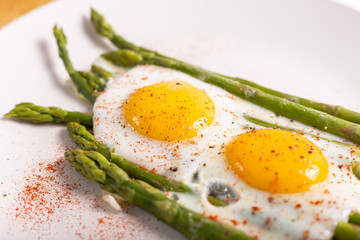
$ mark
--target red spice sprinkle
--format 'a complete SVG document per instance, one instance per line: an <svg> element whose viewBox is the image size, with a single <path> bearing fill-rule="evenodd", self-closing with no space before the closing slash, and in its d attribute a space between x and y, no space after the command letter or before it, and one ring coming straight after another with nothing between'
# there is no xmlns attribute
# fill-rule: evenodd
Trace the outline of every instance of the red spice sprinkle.
<svg viewBox="0 0 360 240"><path fill-rule="evenodd" d="M218 217L217 215L209 215L208 217L212 220L217 221Z"/></svg>
<svg viewBox="0 0 360 240"><path fill-rule="evenodd" d="M141 80L147 80L148 78L149 77L145 77L141 78Z"/></svg>
<svg viewBox="0 0 360 240"><path fill-rule="evenodd" d="M18 221L24 222L24 226L16 226L23 229L23 231L30 230L34 231L42 229L44 226L49 225L52 220L53 222L60 211L70 205L75 206L79 204L79 201L71 197L73 188L78 184L76 183L70 185L58 179L59 176L64 175L65 160L63 159L58 161L48 163L40 162L32 168L30 173L24 177L24 181L25 185L23 186L15 197L16 205L14 216L17 220L15 222L19 223Z"/></svg>
<svg viewBox="0 0 360 240"><path fill-rule="evenodd" d="M310 204L317 205L321 204L321 202L322 204L324 200L319 200L315 201L310 201Z"/></svg>
<svg viewBox="0 0 360 240"><path fill-rule="evenodd" d="M302 207L302 205L300 204L296 204L295 208L297 208L297 209Z"/></svg>
<svg viewBox="0 0 360 240"><path fill-rule="evenodd" d="M99 218L101 219L98 219L98 223L100 224L104 223L104 219L103 218Z"/></svg>
<svg viewBox="0 0 360 240"><path fill-rule="evenodd" d="M231 219L230 222L235 226L239 225L239 222L234 219Z"/></svg>
<svg viewBox="0 0 360 240"><path fill-rule="evenodd" d="M309 237L310 231L309 230L305 230L303 233L303 239L308 239Z"/></svg>
<svg viewBox="0 0 360 240"><path fill-rule="evenodd" d="M254 211L259 211L260 209L261 208L257 206L253 206L252 209Z"/></svg>

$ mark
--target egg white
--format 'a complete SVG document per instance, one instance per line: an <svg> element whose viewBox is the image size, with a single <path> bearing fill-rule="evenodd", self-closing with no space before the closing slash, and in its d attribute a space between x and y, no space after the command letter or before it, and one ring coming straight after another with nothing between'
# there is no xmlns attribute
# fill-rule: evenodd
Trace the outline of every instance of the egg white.
<svg viewBox="0 0 360 240"><path fill-rule="evenodd" d="M94 136L124 158L150 170L174 179L182 181L194 189L198 194L190 194L171 193L179 203L193 210L222 221L228 222L248 234L263 239L326 239L331 237L338 221L346 221L351 210L360 211L360 182L346 166L339 169L338 165L347 164L354 158L348 150L328 141L315 139L308 136L311 141L321 149L329 163L329 174L327 180L316 186L309 192L290 194L273 194L255 189L242 182L233 172L227 163L225 156L225 148L236 136L249 130L247 127L262 128L248 122L242 117L243 113L285 126L291 126L308 132L312 131L328 138L339 140L338 138L282 117L275 117L272 112L242 100L219 88L200 81L182 73L168 69L152 66L139 66L110 80L106 89L98 98L94 106ZM151 139L138 133L126 122L123 112L123 106L126 100L134 91L145 86L164 81L184 81L202 90L213 100L215 107L215 117L211 126L200 135L192 139L174 142L167 142ZM230 187L239 196L239 200L225 207L215 207L207 201L208 187L215 182L220 182ZM198 180L194 180L194 173L198 173Z"/></svg>

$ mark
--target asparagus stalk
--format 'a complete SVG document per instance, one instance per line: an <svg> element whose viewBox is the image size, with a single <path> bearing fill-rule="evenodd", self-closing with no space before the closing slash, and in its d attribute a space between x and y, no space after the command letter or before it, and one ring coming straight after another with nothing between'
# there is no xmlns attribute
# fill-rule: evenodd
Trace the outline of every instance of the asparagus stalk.
<svg viewBox="0 0 360 240"><path fill-rule="evenodd" d="M116 34L111 25L108 24L102 15L99 14L96 10L92 9L91 10L91 20L96 31L102 36L106 37L116 46L120 48L133 50L136 51L144 51L151 52L155 53L155 52L147 50L147 49L137 46L127 41L122 37L121 36Z"/></svg>
<svg viewBox="0 0 360 240"><path fill-rule="evenodd" d="M35 105L32 103L28 103L24 102L16 105L11 111L4 115L4 116L28 121L36 123L58 123L73 122L77 122L84 125L91 128L93 123L92 120L93 113L84 113L72 111L67 111L57 107L46 107Z"/></svg>
<svg viewBox="0 0 360 240"><path fill-rule="evenodd" d="M138 180L142 180L155 187L165 191L186 192L190 192L192 191L189 187L184 184L165 177L160 175L155 174L140 167L109 151L107 147L103 144L97 141L91 133L87 131L85 127L75 122L70 122L72 123L68 123L68 131L70 136L76 143L79 146L84 150L96 151L100 153L110 160L115 164L123 169L129 176Z"/></svg>
<svg viewBox="0 0 360 240"><path fill-rule="evenodd" d="M352 165L352 171L355 176L360 180L360 162L353 162Z"/></svg>
<svg viewBox="0 0 360 240"><path fill-rule="evenodd" d="M244 114L243 117L248 121L261 126L269 128L279 129L287 131L289 131L297 133L304 133L304 132L298 129L287 127L275 124L270 123L266 121L256 118L252 117L248 115ZM323 137L316 135L317 134L305 133L313 137L328 141L347 148L354 151L356 155L358 155L360 158L360 149L357 147L351 144L346 144L348 143L341 142Z"/></svg>
<svg viewBox="0 0 360 240"><path fill-rule="evenodd" d="M96 91L88 84L88 80L79 72L75 70L70 60L67 49L66 48L67 40L65 34L64 34L62 29L59 29L56 25L53 30L57 43L59 51L59 55L61 59L62 59L67 71L76 87L78 93L91 103L94 103L97 96L99 95L97 91Z"/></svg>
<svg viewBox="0 0 360 240"><path fill-rule="evenodd" d="M228 204L227 202L213 196L209 195L207 197L208 202L213 205L216 206L220 207L227 206Z"/></svg>
<svg viewBox="0 0 360 240"><path fill-rule="evenodd" d="M338 240L359 240L360 238L360 226L343 222L339 222L336 227L333 239Z"/></svg>
<svg viewBox="0 0 360 240"><path fill-rule="evenodd" d="M166 197L158 190L148 184L141 181L137 181L131 180L127 173L115 164L107 160L104 156L97 152L91 151L84 151L76 149L65 153L65 157L74 168L87 178L98 182L103 189L119 195L130 203L147 211L163 222L169 225L190 239L196 240L213 239L236 239L240 240L245 239L253 239L236 229L226 224L217 222L205 217L182 206Z"/></svg>
<svg viewBox="0 0 360 240"><path fill-rule="evenodd" d="M153 53L136 52L129 50L119 50L115 52L104 53L102 56L115 64L123 66L151 64L169 68L183 72L199 79L205 82L216 85L241 98L248 101L266 108L274 112L275 114L284 116L301 122L305 124L309 125L355 142L360 144L360 125L341 119L320 111L277 97L236 81L217 75L205 70L189 64L185 64L175 61L163 58Z"/></svg>
<svg viewBox="0 0 360 240"><path fill-rule="evenodd" d="M242 79L238 78L230 78L239 82L258 89L269 94L297 103L307 107L315 109L319 111L324 112L336 117L358 124L360 124L360 113L351 110L338 105L332 105L314 101L296 96L284 93L271 89L265 87L247 80Z"/></svg>
<svg viewBox="0 0 360 240"><path fill-rule="evenodd" d="M113 74L112 73L99 66L93 64L91 68L91 72L92 72L99 78L101 78L105 80L105 81L109 81L107 80L113 76Z"/></svg>
<svg viewBox="0 0 360 240"><path fill-rule="evenodd" d="M104 90L106 86L106 81L105 81L101 78L98 77L95 73L91 72L86 72L78 71L78 72L86 81L87 85L88 85L92 88L94 92L100 92Z"/></svg>
<svg viewBox="0 0 360 240"><path fill-rule="evenodd" d="M273 90L247 80L239 78L226 76L211 72L211 74L217 75L221 77L230 79L236 81L240 83L260 90L264 92L302 105L311 108L321 111L345 120L359 124L360 124L360 113L350 110L340 106L326 104L313 101L303 98ZM101 15L93 9L91 11L91 20L93 25L97 31L100 35L106 37L116 46L121 49L127 49L132 50L138 52L143 52L155 54L155 55L166 59L170 61L174 61L184 66L189 65L181 61L171 58L165 56L158 53L135 45L127 41L121 36L117 35L113 29L106 21L102 15Z"/></svg>
<svg viewBox="0 0 360 240"><path fill-rule="evenodd" d="M191 188L187 186L183 183L172 180L160 175L155 174L140 167L109 151L107 146L97 141L91 133L87 131L85 127L81 125L76 122L69 122L68 125L68 131L71 138L75 141L78 146L84 150L91 151L95 151L100 153L107 158L123 169L132 178L146 182L154 187L164 191L185 192L192 192ZM210 203L215 206L225 206L229 204L224 201L213 196L209 195L207 198Z"/></svg>
<svg viewBox="0 0 360 240"><path fill-rule="evenodd" d="M349 218L348 222L356 225L360 225L360 213L358 212L352 212L349 217Z"/></svg>

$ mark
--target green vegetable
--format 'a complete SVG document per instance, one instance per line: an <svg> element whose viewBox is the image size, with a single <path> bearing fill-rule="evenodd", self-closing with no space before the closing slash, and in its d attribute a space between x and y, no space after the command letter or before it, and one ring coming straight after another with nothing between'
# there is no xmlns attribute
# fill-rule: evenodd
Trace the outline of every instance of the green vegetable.
<svg viewBox="0 0 360 240"><path fill-rule="evenodd" d="M309 125L355 142L360 144L360 125L338 118L328 114L287 100L279 97L274 96L239 82L226 78L192 65L181 63L161 57L153 53L136 52L129 50L117 50L119 51L102 54L102 56L113 63L122 66L150 64L161 66L184 72L205 82L218 86L243 99L273 111L275 114L284 116L301 122L305 124Z"/></svg>
<svg viewBox="0 0 360 240"><path fill-rule="evenodd" d="M70 136L76 143L80 147L85 150L95 151L100 153L110 160L118 166L122 168L129 176L138 180L142 180L155 187L165 191L186 192L190 192L192 191L189 187L184 184L165 177L160 175L155 174L140 167L109 151L107 147L103 144L97 141L91 133L87 131L85 127L75 122L70 122L72 123L68 123L68 131Z"/></svg>
<svg viewBox="0 0 360 240"><path fill-rule="evenodd" d="M110 192L115 193L132 204L145 210L153 215L160 220L169 225L190 239L197 240L216 239L220 240L225 239L243 240L248 239L253 239L236 229L226 224L214 221L182 206L166 197L157 189L144 182L140 181L131 180L127 173L115 164L107 160L104 156L97 152L91 151L84 151L76 149L65 153L65 157L74 168L87 178L98 182L102 188Z"/></svg>
<svg viewBox="0 0 360 240"><path fill-rule="evenodd" d="M360 162L354 162L350 165L352 166L352 171L355 176L360 180Z"/></svg>
<svg viewBox="0 0 360 240"><path fill-rule="evenodd" d="M277 91L270 89L250 81L244 79L232 77L227 76L218 74L213 72L207 71L207 72L220 77L230 79L236 81L240 83L257 89L269 94L300 104L304 106L318 110L348 121L355 123L360 124L360 113L352 111L343 107L321 103L302 98ZM106 21L102 15L101 15L93 9L91 11L91 20L93 25L99 34L103 36L108 38L114 45L121 49L127 49L132 50L136 52L140 52L155 55L167 61L176 62L179 66L188 67L195 67L181 61L171 58L167 57L156 52L152 51L146 49L135 45L127 41L121 36L117 35L113 29ZM176 69L180 71L182 70Z"/></svg>
<svg viewBox="0 0 360 240"><path fill-rule="evenodd" d="M303 132L297 129L286 127L279 125L270 123L266 121L256 118L252 117L248 115L244 114L243 116L246 120L250 122L264 127L278 129L299 133Z"/></svg>
<svg viewBox="0 0 360 240"><path fill-rule="evenodd" d="M304 132L298 129L282 126L277 124L273 124L263 120L249 116L249 115L244 114L243 117L250 122L254 123L255 124L269 128L279 129L287 131L289 131L297 133L302 133L310 135L310 136L324 140L335 143L335 144L340 145L344 147L349 148L349 150L353 150L360 158L360 149L354 145L341 142L323 137L319 136L318 135Z"/></svg>
<svg viewBox="0 0 360 240"><path fill-rule="evenodd" d="M91 72L86 72L78 71L78 72L86 81L87 85L91 87L93 92L100 92L104 90L106 86L106 81L105 81L101 78L98 77L95 73Z"/></svg>
<svg viewBox="0 0 360 240"><path fill-rule="evenodd" d="M112 41L114 45L119 47L120 48L132 50L137 51L144 51L151 52L155 54L157 54L156 52L150 51L144 48L140 47L137 46L127 41L122 37L116 34L112 27L106 22L103 16L93 9L91 9L91 20L97 32L102 36L106 37Z"/></svg>
<svg viewBox="0 0 360 240"><path fill-rule="evenodd" d="M99 66L93 64L91 68L91 72L93 72L96 76L105 80L106 81L114 75L110 72Z"/></svg>
<svg viewBox="0 0 360 240"><path fill-rule="evenodd" d="M92 120L93 113L86 113L67 111L57 107L46 107L35 105L32 103L21 103L16 105L14 109L13 109L8 113L3 116L20 119L36 123L58 123L73 122L77 122L84 125L91 128L93 123Z"/></svg>
<svg viewBox="0 0 360 240"><path fill-rule="evenodd" d="M97 141L91 133L87 131L85 127L81 125L76 122L69 122L68 125L68 131L70 136L76 143L79 146L84 150L91 151L96 151L100 153L108 159L120 167L131 177L146 182L154 187L164 191L187 192L193 192L190 188L184 184L165 177L151 172L144 169L112 153L108 150L107 146ZM208 196L208 200L212 205L217 206L225 206L229 204L217 198L212 196Z"/></svg>
<svg viewBox="0 0 360 240"><path fill-rule="evenodd" d="M335 233L334 234L333 239L338 240L359 240L360 238L360 226L343 222L339 222L336 227L335 229Z"/></svg>
<svg viewBox="0 0 360 240"><path fill-rule="evenodd" d="M349 217L349 218L348 222L356 225L360 225L360 213L358 212L352 212Z"/></svg>
<svg viewBox="0 0 360 240"><path fill-rule="evenodd" d="M90 102L94 104L95 100L99 94L96 90L91 87L88 82L89 80L85 77L79 72L75 70L70 60L66 46L67 40L65 34L64 34L62 29L59 29L56 25L53 30L55 38L56 38L59 51L59 55L61 59L62 59L67 71L69 74L73 82L76 87L77 91L80 95L81 96Z"/></svg>
<svg viewBox="0 0 360 240"><path fill-rule="evenodd" d="M225 224L215 222L203 216L185 208L164 196L158 189L153 188L150 184L161 189L175 191L176 187L167 186L168 182L179 184L184 191L192 191L185 185L165 178L144 170L109 151L106 146L98 142L94 138L85 128L75 123L68 124L70 136L84 149L93 151L72 150L65 153L66 158L74 168L90 179L98 182L103 189L119 195L131 203L142 208L179 231L190 239L253 239ZM97 30L103 35L109 37L116 45L126 49L103 55L108 59L122 66L133 66L139 64L152 64L170 68L187 73L202 80L219 86L245 99L268 108L278 114L295 119L359 143L360 139L360 126L341 119L341 118L360 123L360 114L340 107L319 103L278 92L261 86L243 79L229 77L214 73L133 45L114 33L110 25L106 24L103 18L93 10L92 15L93 22L101 23ZM66 47L66 38L62 31L55 26L54 31L59 49L59 54L63 61L67 70L79 93L92 103L101 91L106 87L106 81L112 74L97 66L92 66L91 72L79 72L74 69L70 61ZM53 107L46 108L23 102L16 111L5 115L36 122L52 122L56 123L72 121L80 122L88 127L92 127L91 115L75 112L69 112ZM336 227L334 239L360 239L359 227L354 225L341 222ZM349 217L349 222L353 223L357 222L358 213L354 213ZM210 203L220 206L224 206L215 199L208 198ZM337 116L338 118L313 110L312 108ZM22 111L25 107L30 110ZM76 126L73 130L71 125Z"/></svg>
<svg viewBox="0 0 360 240"><path fill-rule="evenodd" d="M221 207L223 206L227 206L228 204L228 203L222 200L210 195L209 196L208 194L207 199L209 202L211 204L215 206Z"/></svg>

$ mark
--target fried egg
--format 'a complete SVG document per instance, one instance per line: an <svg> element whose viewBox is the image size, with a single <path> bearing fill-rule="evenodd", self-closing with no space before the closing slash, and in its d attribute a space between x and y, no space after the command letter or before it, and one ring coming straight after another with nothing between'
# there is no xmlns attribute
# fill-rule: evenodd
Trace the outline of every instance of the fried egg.
<svg viewBox="0 0 360 240"><path fill-rule="evenodd" d="M94 134L96 138L125 159L151 171L185 183L195 190L193 194L172 192L168 194L182 205L216 220L226 222L252 236L262 239L326 239L332 236L337 222L346 221L351 211L360 211L360 182L351 172L347 166L354 158L348 150L328 141L314 138L309 135L301 135L281 130L266 129L248 122L243 116L243 113L285 126L294 126L307 132L314 131L325 136L322 132L284 118L275 116L272 112L238 98L223 90L176 71L154 66L138 66L125 73L116 75L108 84L106 89L98 98L94 106ZM226 195L229 205L221 207L212 205L208 200L209 195L219 194L220 190ZM339 139L327 133L329 139Z"/></svg>

